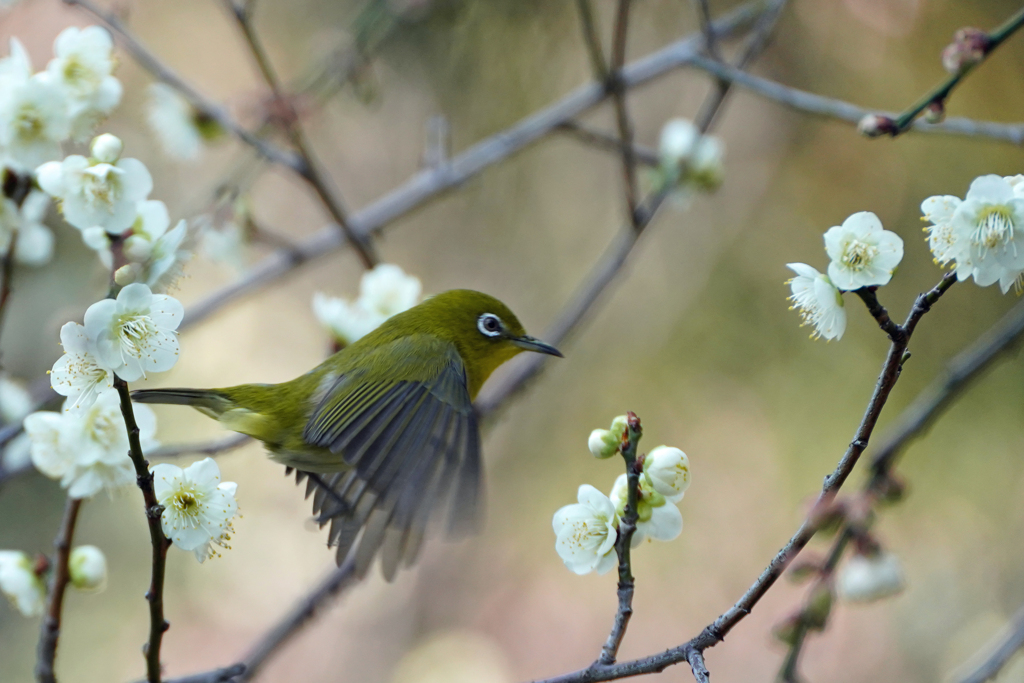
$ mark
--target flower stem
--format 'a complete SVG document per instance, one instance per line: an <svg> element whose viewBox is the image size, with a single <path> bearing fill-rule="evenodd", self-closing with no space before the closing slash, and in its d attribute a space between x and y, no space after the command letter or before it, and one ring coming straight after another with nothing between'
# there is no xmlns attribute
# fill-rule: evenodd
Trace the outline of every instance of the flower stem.
<svg viewBox="0 0 1024 683"><path fill-rule="evenodd" d="M639 479L642 469L636 460L637 446L642 434L642 430L639 418L632 412L627 412L627 425L620 450L625 462L627 481L627 502L618 529L618 534L615 547L618 559L618 608L611 631L598 659L593 666L605 666L613 664L616 660L617 653L632 614L632 602L635 586L635 581L631 571L631 543L638 519Z"/></svg>
<svg viewBox="0 0 1024 683"><path fill-rule="evenodd" d="M53 576L49 590L46 612L43 619L38 647L38 657L35 671L37 680L41 683L56 683L54 667L61 625L63 599L70 579L69 564L70 550L82 500L69 497L66 502L64 514L60 529L54 542L55 554L53 566Z"/></svg>
<svg viewBox="0 0 1024 683"><path fill-rule="evenodd" d="M121 399L121 409L129 439L130 447L129 455L136 470L138 487L142 490L152 546L152 566L151 585L145 596L150 606L150 632L148 642L143 649L147 665L147 683L161 683L160 649L163 634L170 626L164 617L163 604L163 591L167 551L170 543L164 534L161 525L161 514L163 510L156 498L153 483L153 476L142 450L139 436L140 431L135 419L128 386L124 380L115 376L115 386Z"/></svg>

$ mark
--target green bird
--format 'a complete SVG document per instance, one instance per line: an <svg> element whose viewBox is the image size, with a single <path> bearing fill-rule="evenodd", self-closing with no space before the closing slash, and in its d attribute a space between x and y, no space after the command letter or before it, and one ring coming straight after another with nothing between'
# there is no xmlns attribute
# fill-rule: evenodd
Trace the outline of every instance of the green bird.
<svg viewBox="0 0 1024 683"><path fill-rule="evenodd" d="M562 357L558 349L528 335L512 311L495 297L467 289L443 292L392 318L302 376L281 384L248 384L219 389L171 388L133 391L132 397L136 402L189 405L233 430L264 442L270 458L296 471L297 483L306 480L306 496L313 495L313 514L321 527L330 523L329 546L335 546L338 565L351 555L357 575L363 576L380 549L384 575L390 581L399 566L410 566L419 552L431 513L443 508L451 533L463 530L477 518L482 484L479 429L472 401L494 369L524 350Z"/></svg>

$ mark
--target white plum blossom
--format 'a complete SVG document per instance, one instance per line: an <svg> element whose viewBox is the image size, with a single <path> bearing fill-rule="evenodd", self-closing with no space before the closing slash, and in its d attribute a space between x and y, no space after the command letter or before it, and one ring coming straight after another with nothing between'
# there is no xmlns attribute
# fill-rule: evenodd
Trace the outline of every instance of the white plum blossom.
<svg viewBox="0 0 1024 683"><path fill-rule="evenodd" d="M837 582L838 593L843 599L853 602L871 602L901 593L905 586L905 579L901 564L897 556L889 552L881 551L872 555L854 554L841 570Z"/></svg>
<svg viewBox="0 0 1024 683"><path fill-rule="evenodd" d="M684 452L679 449L662 445L655 448L645 458L643 468L645 481L649 483L653 490L665 497L669 502L676 503L683 498L690 484L690 475L688 458Z"/></svg>
<svg viewBox="0 0 1024 683"><path fill-rule="evenodd" d="M638 519L630 546L635 547L645 540L670 541L680 536L683 526L683 521L681 513L677 506L667 501L666 497L656 492L645 478L641 477L638 492ZM616 479L609 497L621 518L627 502L628 494L628 480L626 474L622 474Z"/></svg>
<svg viewBox="0 0 1024 683"><path fill-rule="evenodd" d="M662 171L669 183L682 185L683 189L693 189L708 191L716 189L721 183L724 176L723 158L723 147L721 142L716 136L702 135L694 123L686 119L678 118L669 120L662 128L659 147Z"/></svg>
<svg viewBox="0 0 1024 683"><path fill-rule="evenodd" d="M31 560L24 552L7 550L0 550L0 592L7 596L15 608L25 616L29 617L42 615L45 607L46 588L42 579L35 571Z"/></svg>
<svg viewBox="0 0 1024 683"><path fill-rule="evenodd" d="M828 277L807 264L791 263L786 265L797 275L788 281L792 294L789 298L802 317L802 325L811 325L815 328L811 338L823 337L827 340L841 339L846 327L846 314L841 292Z"/></svg>
<svg viewBox="0 0 1024 683"><path fill-rule="evenodd" d="M61 343L66 353L56 361L50 373L51 385L55 392L66 397L65 410L80 410L90 407L100 393L113 388L113 372L109 367L102 365L94 354L84 326L69 321L60 330Z"/></svg>
<svg viewBox="0 0 1024 683"><path fill-rule="evenodd" d="M98 26L90 26L83 29L69 27L60 33L54 43L55 58L49 62L45 75L66 92L71 123L71 136L78 140L85 140L95 126L108 116L120 103L123 89L121 83L112 74L116 64L113 55L113 42L108 31Z"/></svg>
<svg viewBox="0 0 1024 683"><path fill-rule="evenodd" d="M0 196L0 253L6 253L17 230L14 258L17 263L30 266L40 266L49 262L52 258L54 243L54 236L50 229L42 223L50 200L45 193L32 190L24 200L20 209L13 200Z"/></svg>
<svg viewBox="0 0 1024 683"><path fill-rule="evenodd" d="M392 264L380 264L363 274L360 285L360 297L354 302L327 296L319 292L314 294L313 303L314 313L320 321L341 344L350 344L369 333L391 316L409 309L418 303L422 289L419 279L405 274L399 266Z"/></svg>
<svg viewBox="0 0 1024 683"><path fill-rule="evenodd" d="M25 417L24 426L31 439L32 462L39 471L50 478L59 479L71 498L88 498L105 489L115 489L134 483L136 474L128 453L130 446L117 392L110 391L101 393L92 406L80 412L37 412ZM148 406L136 405L133 410L140 433L140 441L144 451L156 447L156 417Z"/></svg>
<svg viewBox="0 0 1024 683"><path fill-rule="evenodd" d="M71 127L67 95L64 90L44 73L32 75L30 61L20 42L12 38L10 55L0 62L0 90L4 95L0 100L0 147L4 151L8 161L20 170L29 170L45 162L60 158L60 142L68 138Z"/></svg>
<svg viewBox="0 0 1024 683"><path fill-rule="evenodd" d="M173 230L169 230L170 220L167 209L163 202L156 200L138 202L138 215L131 228L131 234L124 242L124 253L129 260L137 264L141 279L154 291L164 291L175 282L180 275L184 265L191 257L191 251L183 248L188 232L186 220L180 220Z"/></svg>
<svg viewBox="0 0 1024 683"><path fill-rule="evenodd" d="M124 241L124 253L129 260L142 263L149 259L152 252L154 243L165 234L170 225L170 218L168 210L164 202L157 200L145 200L137 203L137 215L134 222L131 226L131 235Z"/></svg>
<svg viewBox="0 0 1024 683"><path fill-rule="evenodd" d="M52 196L61 200L61 210L68 223L82 230L99 226L112 234L120 234L135 222L137 215L137 203L147 198L152 189L152 179L144 164L136 159L122 158L113 163L72 155L59 162L48 162L37 169L37 180L41 188Z"/></svg>
<svg viewBox="0 0 1024 683"><path fill-rule="evenodd" d="M145 283L135 283L122 288L116 299L104 299L89 306L84 317L84 325L87 337L95 347L91 349L101 365L110 369L125 381L131 382L146 376L146 372L165 372L177 362L179 351L176 330L185 312L180 302L170 296L153 293Z"/></svg>
<svg viewBox="0 0 1024 683"><path fill-rule="evenodd" d="M191 259L193 251L185 247L188 234L187 222L182 218L174 228L161 235L153 244L149 260L145 265L145 282L154 291L164 292L173 287L182 274L185 264Z"/></svg>
<svg viewBox="0 0 1024 683"><path fill-rule="evenodd" d="M71 584L76 588L84 591L97 592L103 590L106 584L107 574L107 563L103 552L94 545L76 546L70 553L68 565Z"/></svg>
<svg viewBox="0 0 1024 683"><path fill-rule="evenodd" d="M163 83L154 83L149 86L146 113L148 122L165 152L170 156L184 160L196 160L202 151L205 135L202 126L203 117L187 100L171 87Z"/></svg>
<svg viewBox="0 0 1024 683"><path fill-rule="evenodd" d="M825 248L832 262L828 265L828 276L836 287L843 290L854 290L862 287L886 285L890 280L893 272L903 258L903 241L898 235L884 229L878 217L873 213L864 211L852 214L841 225L830 228L824 235Z"/></svg>
<svg viewBox="0 0 1024 683"><path fill-rule="evenodd" d="M964 280L971 276L979 286L988 286L998 281L1004 294L1017 281L1024 267L1024 193L1017 177L1005 178L995 175L985 175L974 179L963 201L955 197L931 197L921 205L926 218L934 223L929 240L936 259L944 263L955 259L958 279Z"/></svg>
<svg viewBox="0 0 1024 683"><path fill-rule="evenodd" d="M615 506L609 498L592 486L580 485L578 492L578 504L568 505L558 510L553 517L552 524L556 537L555 549L568 568L579 576L594 571L603 574L615 566L617 557L614 548L617 537L618 519Z"/></svg>
<svg viewBox="0 0 1024 683"><path fill-rule="evenodd" d="M237 484L230 482L222 482L219 468L215 461L208 457L184 469L170 464L157 464L152 469L155 493L158 501L164 508L161 518L163 532L175 546L187 551L192 551L200 563L217 554L213 545L229 548L227 544L234 532L231 521L237 513L236 491Z"/></svg>

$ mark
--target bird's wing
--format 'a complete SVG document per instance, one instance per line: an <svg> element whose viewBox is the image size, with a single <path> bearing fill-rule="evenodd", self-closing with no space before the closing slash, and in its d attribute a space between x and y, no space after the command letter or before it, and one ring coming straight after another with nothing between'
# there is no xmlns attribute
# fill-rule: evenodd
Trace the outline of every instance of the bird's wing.
<svg viewBox="0 0 1024 683"><path fill-rule="evenodd" d="M322 525L330 521L329 543L336 546L339 565L353 551L358 573L363 574L381 547L384 573L390 580L399 564L410 565L418 553L431 512L446 505L450 530L457 531L476 519L480 500L481 478L479 428L466 385L466 369L454 347L438 340L413 343L399 340L379 352L389 367L421 368L419 379L397 379L392 372L357 371L344 374L336 381L312 413L303 435L307 442L339 454L352 469L328 474L308 474L307 495L314 494L313 510ZM372 367L381 360L368 359L363 365Z"/></svg>

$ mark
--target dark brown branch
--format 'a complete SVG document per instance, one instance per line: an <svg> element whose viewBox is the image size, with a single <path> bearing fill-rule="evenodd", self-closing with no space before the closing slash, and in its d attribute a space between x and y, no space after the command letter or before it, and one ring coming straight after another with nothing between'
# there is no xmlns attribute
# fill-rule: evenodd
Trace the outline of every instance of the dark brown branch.
<svg viewBox="0 0 1024 683"><path fill-rule="evenodd" d="M611 59L606 86L612 97L621 145L622 163L626 198L630 221L637 232L642 230L637 215L639 194L636 169L636 162L633 152L634 129L628 110L626 99L626 88L621 76L624 64L630 12L632 0L618 0L618 6L613 33Z"/></svg>
<svg viewBox="0 0 1024 683"><path fill-rule="evenodd" d="M169 623L165 620L163 606L163 591L167 552L170 542L163 533L161 522L162 507L155 496L152 473L141 447L139 427L136 422L128 386L125 381L115 376L115 385L120 397L121 409L129 439L130 449L129 454L136 472L138 486L142 492L152 548L152 561L151 584L146 596L150 609L150 630L148 642L144 648L148 683L161 683L160 650L163 634L169 627Z"/></svg>
<svg viewBox="0 0 1024 683"><path fill-rule="evenodd" d="M3 327L6 317L10 295L12 290L12 283L14 267L15 253L18 237L18 230L15 228L11 233L10 239L7 250L3 257L2 266L3 271L0 277L0 332L2 332Z"/></svg>
<svg viewBox="0 0 1024 683"><path fill-rule="evenodd" d="M876 287L858 289L854 291L862 300L865 304L870 315L875 318L880 328L889 336L890 340L895 340L895 338L903 333L901 326L893 321L890 317L887 310L880 303L877 298L876 291Z"/></svg>
<svg viewBox="0 0 1024 683"><path fill-rule="evenodd" d="M596 24L590 0L576 0L577 8L580 19L582 33L593 73L596 80L603 82L608 78L608 67L605 61L600 36Z"/></svg>
<svg viewBox="0 0 1024 683"><path fill-rule="evenodd" d="M963 677L959 679L959 683L984 683L996 677L1005 665L1024 645L1024 606L1017 611L1008 627L1007 632L993 644L986 645L986 650L991 650L991 654L979 665Z"/></svg>
<svg viewBox="0 0 1024 683"><path fill-rule="evenodd" d="M35 672L36 678L40 683L56 683L56 677L54 668L61 626L63 599L70 580L69 560L74 533L82 501L69 497L66 502L64 514L60 529L54 543L55 554L52 567L53 575L49 588L46 611L42 621Z"/></svg>
<svg viewBox="0 0 1024 683"><path fill-rule="evenodd" d="M285 128L291 140L304 162L302 176L314 190L328 212L340 228L346 239L356 251L365 268L371 268L378 263L379 259L367 238L354 232L339 192L330 177L322 170L322 166L307 139L299 120L299 116L289 95L285 93L259 37L254 30L248 5L240 5L234 0L224 0L244 36L260 71L275 100L275 105L283 107L286 113Z"/></svg>

